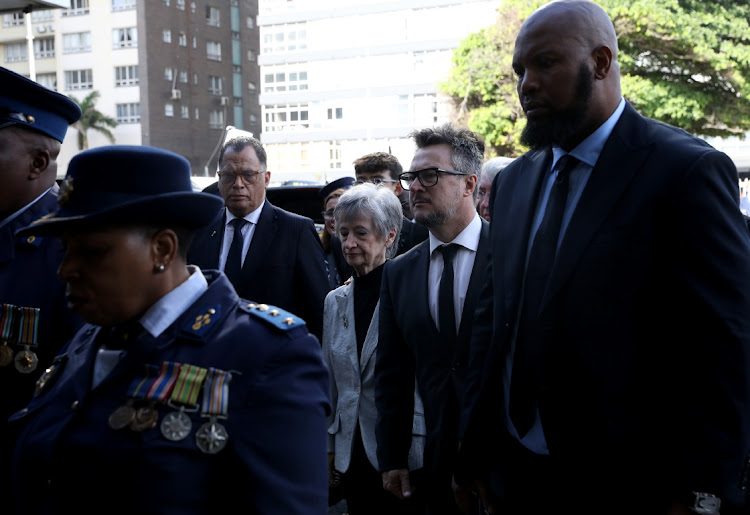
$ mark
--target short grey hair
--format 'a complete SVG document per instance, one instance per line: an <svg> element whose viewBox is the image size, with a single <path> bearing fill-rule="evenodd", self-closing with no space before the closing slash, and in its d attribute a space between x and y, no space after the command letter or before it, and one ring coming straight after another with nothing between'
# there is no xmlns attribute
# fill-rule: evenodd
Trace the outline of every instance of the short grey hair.
<svg viewBox="0 0 750 515"><path fill-rule="evenodd" d="M494 177L514 160L513 158L505 157L496 157L489 160L484 164L480 177L480 181L486 178L491 182L494 180Z"/></svg>
<svg viewBox="0 0 750 515"><path fill-rule="evenodd" d="M370 183L363 183L351 187L342 194L334 210L334 217L337 236L341 237L339 229L342 224L363 216L371 219L375 232L384 239L392 229L396 228L396 236L392 245L386 250L386 258L394 257L397 251L398 242L400 237L403 219L403 210L399 199L390 189Z"/></svg>

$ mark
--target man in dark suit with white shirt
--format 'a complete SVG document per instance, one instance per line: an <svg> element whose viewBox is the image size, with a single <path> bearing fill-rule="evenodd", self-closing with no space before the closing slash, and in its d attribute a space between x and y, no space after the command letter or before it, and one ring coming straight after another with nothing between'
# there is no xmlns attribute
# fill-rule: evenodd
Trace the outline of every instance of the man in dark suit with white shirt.
<svg viewBox="0 0 750 515"><path fill-rule="evenodd" d="M286 211L272 205L266 198L266 189L270 180L265 151L259 141L243 131L234 130L223 146L219 156L218 187L225 204L211 224L197 233L188 253L188 262L201 268L223 270L234 286L239 296L248 300L278 306L293 313L306 321L311 333L321 340L324 299L329 290L326 265L322 245L312 220Z"/></svg>
<svg viewBox="0 0 750 515"><path fill-rule="evenodd" d="M750 238L739 205L737 171L728 156L680 129L641 116L621 95L616 28L605 11L592 1L567 0L547 3L525 20L516 39L513 61L519 99L528 119L521 139L533 149L510 164L494 182L491 194L491 266L474 321L457 484L473 483L494 513L521 514L552 513L566 510L580 514L717 514L746 513L750 440Z"/></svg>
<svg viewBox="0 0 750 515"><path fill-rule="evenodd" d="M488 223L478 216L475 207L477 181L483 164L484 143L471 131L446 125L416 131L412 135L418 148L409 171L400 175L400 185L409 191L411 208L417 222L429 228L429 237L410 251L386 263L382 277L378 349L375 371L378 419L376 427L377 452L385 489L403 499L412 495L412 483L406 467L412 434L414 377L424 404L427 435L424 458L425 482L416 486L416 492L426 500L429 513L449 514L458 513L451 491L451 478L457 451L458 404L463 388L462 384L475 303L479 293L488 259Z"/></svg>

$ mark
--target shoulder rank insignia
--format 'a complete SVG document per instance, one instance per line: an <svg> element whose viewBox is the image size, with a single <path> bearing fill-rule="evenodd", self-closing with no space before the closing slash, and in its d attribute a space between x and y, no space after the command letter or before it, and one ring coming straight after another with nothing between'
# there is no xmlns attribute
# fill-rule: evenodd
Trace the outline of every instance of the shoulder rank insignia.
<svg viewBox="0 0 750 515"><path fill-rule="evenodd" d="M277 307L264 304L251 303L241 303L240 308L254 316L256 318L265 321L278 328L285 331L294 328L306 325L305 321L289 312Z"/></svg>
<svg viewBox="0 0 750 515"><path fill-rule="evenodd" d="M221 305L217 305L208 308L202 313L197 315L195 318L190 320L183 330L195 335L201 336L209 330L212 326L211 324L219 318Z"/></svg>

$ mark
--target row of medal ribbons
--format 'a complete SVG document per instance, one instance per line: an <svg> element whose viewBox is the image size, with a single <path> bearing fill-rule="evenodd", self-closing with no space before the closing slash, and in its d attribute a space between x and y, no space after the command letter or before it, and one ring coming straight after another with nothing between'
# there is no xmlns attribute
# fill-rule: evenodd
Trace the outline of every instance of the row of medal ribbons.
<svg viewBox="0 0 750 515"><path fill-rule="evenodd" d="M167 410L159 426L162 435L170 441L180 441L186 439L193 430L193 422L188 413L200 411L200 416L209 419L195 431L195 443L202 452L209 454L217 454L227 445L228 437L226 429L218 420L227 418L229 385L232 377L230 372L214 368L203 368L194 365L165 361L160 366L147 364L141 375L134 378L128 388L125 401L109 416L108 423L110 428L117 431L127 429L137 432L147 431L157 427L160 411Z"/></svg>
<svg viewBox="0 0 750 515"><path fill-rule="evenodd" d="M0 367L6 367L13 363L17 371L24 374L32 373L37 367L39 359L34 351L38 345L38 336L40 309L31 307L23 307L10 304L3 304L0 319Z"/></svg>

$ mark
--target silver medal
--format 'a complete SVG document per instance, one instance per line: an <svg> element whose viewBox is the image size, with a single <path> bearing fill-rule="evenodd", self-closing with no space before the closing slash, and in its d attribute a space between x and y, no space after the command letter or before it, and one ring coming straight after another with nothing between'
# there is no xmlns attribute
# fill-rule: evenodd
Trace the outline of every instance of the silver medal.
<svg viewBox="0 0 750 515"><path fill-rule="evenodd" d="M179 441L187 437L191 430L192 424L190 417L181 410L168 413L163 419L160 426L161 432L166 439L173 441Z"/></svg>
<svg viewBox="0 0 750 515"><path fill-rule="evenodd" d="M228 438L228 434L223 425L219 423L212 417L209 421L201 426L196 433L196 444L201 451L208 454L215 454L219 452L226 446Z"/></svg>

